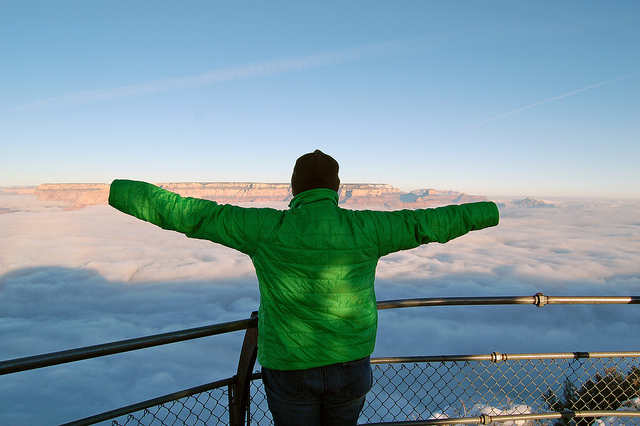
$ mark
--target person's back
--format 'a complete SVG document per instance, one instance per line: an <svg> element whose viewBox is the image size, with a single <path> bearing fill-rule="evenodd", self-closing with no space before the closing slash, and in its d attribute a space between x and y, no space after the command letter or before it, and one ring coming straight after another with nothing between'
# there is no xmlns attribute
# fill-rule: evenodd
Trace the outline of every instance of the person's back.
<svg viewBox="0 0 640 426"><path fill-rule="evenodd" d="M368 356L373 350L376 335L377 315L373 278L378 259L378 240L373 224L367 224L337 206L337 192L326 189L314 189L302 193L295 197L290 209L262 226L255 253L252 257L260 285L259 327L263 331L259 343L259 358L262 366L280 370L303 369L352 360Z"/></svg>
<svg viewBox="0 0 640 426"><path fill-rule="evenodd" d="M494 203L484 202L427 209L392 211L351 211L338 207L338 163L331 157L317 150L298 158L292 178L293 197L288 210L244 208L180 196L146 183L116 180L112 184L108 203L122 211L165 228L181 232L190 237L210 240L238 250L250 256L255 266L260 288L258 360L262 366L268 402L276 425L355 425L372 381L369 357L375 346L377 315L374 283L377 260L387 254L432 242L444 243L470 231L498 225L498 210Z"/></svg>

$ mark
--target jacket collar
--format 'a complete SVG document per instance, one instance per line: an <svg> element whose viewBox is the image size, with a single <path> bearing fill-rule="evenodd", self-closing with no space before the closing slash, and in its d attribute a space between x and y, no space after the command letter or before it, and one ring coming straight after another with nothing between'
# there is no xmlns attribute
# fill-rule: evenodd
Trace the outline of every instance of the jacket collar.
<svg viewBox="0 0 640 426"><path fill-rule="evenodd" d="M295 209L299 208L303 204L308 204L314 202L325 200L328 200L337 205L338 204L339 196L337 192L333 190L324 188L319 188L306 191L298 194L290 201L289 206L291 209Z"/></svg>

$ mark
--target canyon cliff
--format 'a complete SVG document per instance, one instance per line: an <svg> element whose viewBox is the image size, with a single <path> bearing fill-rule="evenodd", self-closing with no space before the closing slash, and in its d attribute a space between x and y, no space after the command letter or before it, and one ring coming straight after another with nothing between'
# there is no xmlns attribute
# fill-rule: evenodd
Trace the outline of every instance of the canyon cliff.
<svg viewBox="0 0 640 426"><path fill-rule="evenodd" d="M403 208L422 208L426 207L487 200L482 196L475 196L453 191L442 191L431 189L420 189L406 193L390 185L384 184L342 184L339 189L339 204L347 208L383 207L396 209ZM231 182L205 183L191 183L163 183L158 186L186 197L204 198L221 203L286 203L292 199L290 183L235 183ZM56 201L68 204L69 209L77 209L92 205L107 204L110 184L90 183L91 184L43 184L36 187L22 187L0 188L4 194L32 194L45 201Z"/></svg>

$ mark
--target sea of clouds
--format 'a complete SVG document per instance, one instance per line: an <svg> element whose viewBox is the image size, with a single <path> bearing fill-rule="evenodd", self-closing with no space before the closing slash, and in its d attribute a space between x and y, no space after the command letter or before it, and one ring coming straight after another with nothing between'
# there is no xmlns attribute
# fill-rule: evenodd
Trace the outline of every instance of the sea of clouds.
<svg viewBox="0 0 640 426"><path fill-rule="evenodd" d="M189 239L127 216L107 206L95 206L67 212L62 204L44 203L30 196L0 196L0 361L246 318L258 307L259 298L253 265L245 255L209 242ZM409 298L474 296L529 296L541 291L548 295L640 295L640 200L552 200L553 207L523 208L510 204L511 198L504 198L499 227L471 233L446 244L431 244L385 257L379 263L376 288L378 300ZM378 340L374 356L596 351L640 350L640 309L637 305L581 306L502 306L411 308L381 311ZM31 371L0 376L0 424L41 425L65 422L234 375L243 333L235 333Z"/></svg>

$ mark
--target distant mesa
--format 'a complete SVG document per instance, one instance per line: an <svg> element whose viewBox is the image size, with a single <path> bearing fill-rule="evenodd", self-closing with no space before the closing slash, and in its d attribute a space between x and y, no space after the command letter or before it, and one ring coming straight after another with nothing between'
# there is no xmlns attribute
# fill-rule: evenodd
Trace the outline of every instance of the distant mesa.
<svg viewBox="0 0 640 426"><path fill-rule="evenodd" d="M547 203L544 201L538 200L527 197L526 199L515 201L511 203L514 205L520 207L525 207L529 208L533 207L537 208L540 207L547 208L552 207L556 207L554 206L556 205Z"/></svg>
<svg viewBox="0 0 640 426"><path fill-rule="evenodd" d="M34 193L39 200L48 201L55 201L62 202L69 205L68 210L78 209L93 205L107 204L110 185L106 184L43 184L38 186Z"/></svg>
<svg viewBox="0 0 640 426"><path fill-rule="evenodd" d="M394 209L407 208L412 209L451 204L456 204L488 200L483 196L470 195L454 191L427 189L419 189L407 193L387 184L342 184L339 189L339 202L341 206L349 208L385 207ZM231 182L203 183L191 182L193 183L162 183L158 186L184 196L207 199L222 203L250 203L254 202L269 203L288 203L292 198L290 183L235 183ZM43 184L36 187L8 187L0 188L0 193L7 195L36 195L40 200L62 202L68 205L69 210L77 209L94 205L107 204L110 184L93 183L79 184Z"/></svg>
<svg viewBox="0 0 640 426"><path fill-rule="evenodd" d="M4 187L0 187L0 195L33 195L37 188L36 186L8 186Z"/></svg>

